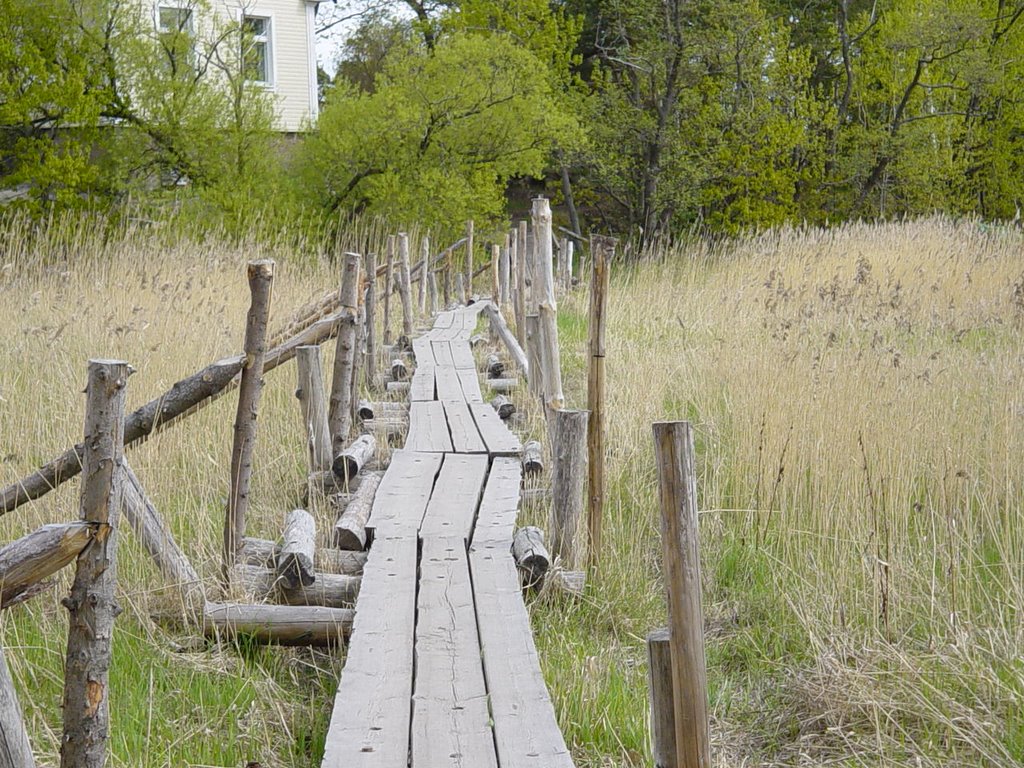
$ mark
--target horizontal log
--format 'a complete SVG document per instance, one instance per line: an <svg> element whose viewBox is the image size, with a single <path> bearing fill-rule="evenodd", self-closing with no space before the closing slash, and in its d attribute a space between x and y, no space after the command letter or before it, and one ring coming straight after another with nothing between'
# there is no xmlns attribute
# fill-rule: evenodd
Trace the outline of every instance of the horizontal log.
<svg viewBox="0 0 1024 768"><path fill-rule="evenodd" d="M94 526L85 522L73 522L46 525L5 546L0 553L0 608L6 608L31 596L29 591L32 587L55 573L75 559L94 536Z"/></svg>
<svg viewBox="0 0 1024 768"><path fill-rule="evenodd" d="M277 559L276 570L284 586L289 589L313 584L315 579L314 560L316 534L315 521L310 513L300 508L289 513L286 518L282 545Z"/></svg>
<svg viewBox="0 0 1024 768"><path fill-rule="evenodd" d="M539 588L543 583L546 574L550 566L551 558L544 543L544 532L535 526L526 526L517 530L514 536L512 551L518 567L524 576L525 586Z"/></svg>
<svg viewBox="0 0 1024 768"><path fill-rule="evenodd" d="M350 634L355 613L353 609L312 606L288 606L261 604L255 605L232 603L208 603L204 611L204 633L209 637L224 638L251 637L261 642L285 645L333 646L341 644Z"/></svg>
<svg viewBox="0 0 1024 768"><path fill-rule="evenodd" d="M489 388L494 392L498 394L509 394L518 389L520 385L519 378L496 378L492 379L488 379L486 383Z"/></svg>
<svg viewBox="0 0 1024 768"><path fill-rule="evenodd" d="M410 381L391 381L386 384L386 391L390 394L396 394L407 393L410 388Z"/></svg>
<svg viewBox="0 0 1024 768"><path fill-rule="evenodd" d="M550 487L537 487L533 488L525 488L521 490L522 498L524 503L543 503L549 501L552 497L552 493Z"/></svg>
<svg viewBox="0 0 1024 768"><path fill-rule="evenodd" d="M408 369L404 361L397 358L391 361L391 376L393 381L405 381L408 377Z"/></svg>
<svg viewBox="0 0 1024 768"><path fill-rule="evenodd" d="M516 411L516 407L505 395L498 395L492 399L490 404L502 420L508 420Z"/></svg>
<svg viewBox="0 0 1024 768"><path fill-rule="evenodd" d="M586 581L586 571L556 569L547 575L545 585L548 588L553 588L572 597L579 597L584 594Z"/></svg>
<svg viewBox="0 0 1024 768"><path fill-rule="evenodd" d="M370 514L375 496L383 473L374 473L364 476L360 489L356 492L343 513L338 517L334 530L334 545L341 550L353 550L360 551L365 550L368 542L366 527Z"/></svg>
<svg viewBox="0 0 1024 768"><path fill-rule="evenodd" d="M540 474L543 470L542 450L541 445L538 441L528 441L523 448L523 452L522 465L525 476L534 476Z"/></svg>
<svg viewBox="0 0 1024 768"><path fill-rule="evenodd" d="M498 379L502 377L504 373L505 367L499 356L495 354L491 354L487 358L485 365L485 369L487 373L488 379Z"/></svg>
<svg viewBox="0 0 1024 768"><path fill-rule="evenodd" d="M366 552L342 551L332 548L317 547L314 556L314 566L317 573L322 572L355 576L362 575L367 556ZM240 563L270 568L276 565L280 547L278 543L270 540L248 537L243 540L243 545L238 557Z"/></svg>
<svg viewBox="0 0 1024 768"><path fill-rule="evenodd" d="M376 440L372 434L363 434L356 439L334 458L332 470L342 484L349 486L363 468L373 457L376 450Z"/></svg>
<svg viewBox="0 0 1024 768"><path fill-rule="evenodd" d="M232 569L232 582L242 587L246 593L258 601L269 601L289 605L321 606L339 608L350 608L355 604L362 577L324 573L317 573L314 583L307 587L287 588L273 569L253 565L237 564Z"/></svg>

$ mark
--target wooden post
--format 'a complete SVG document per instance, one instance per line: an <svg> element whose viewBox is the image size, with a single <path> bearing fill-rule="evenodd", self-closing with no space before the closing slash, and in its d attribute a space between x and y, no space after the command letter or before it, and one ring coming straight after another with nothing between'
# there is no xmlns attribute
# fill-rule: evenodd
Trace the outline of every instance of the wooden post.
<svg viewBox="0 0 1024 768"><path fill-rule="evenodd" d="M366 274L367 278L365 308L365 320L364 329L366 342L364 364L364 381L368 390L372 389L375 383L378 353L376 327L376 307L377 287L376 283L377 257L376 253L371 252L366 255Z"/></svg>
<svg viewBox="0 0 1024 768"><path fill-rule="evenodd" d="M277 571L285 588L294 589L300 586L308 586L314 582L315 578L314 568L316 531L314 519L305 509L295 509L286 516L281 549L277 561Z"/></svg>
<svg viewBox="0 0 1024 768"><path fill-rule="evenodd" d="M347 441L351 427L351 407L353 372L355 366L358 316L358 297L360 262L359 254L345 252L344 257L340 292L343 317L337 340L329 407L328 419L333 453L339 452Z"/></svg>
<svg viewBox="0 0 1024 768"><path fill-rule="evenodd" d="M390 320L390 311L391 297L394 291L395 235L389 235L387 239L387 250L385 275L383 317L383 344L386 346L391 344L392 340Z"/></svg>
<svg viewBox="0 0 1024 768"><path fill-rule="evenodd" d="M24 722L22 712L7 664L2 646L0 646L0 768L35 768L35 763Z"/></svg>
<svg viewBox="0 0 1024 768"><path fill-rule="evenodd" d="M248 505L253 453L255 445L258 409L261 395L266 334L270 310L275 263L270 260L249 262L247 273L251 297L250 308L247 315L244 348L246 361L241 372L237 410L234 424L230 474L230 487L223 534L223 573L225 579L245 535L245 523Z"/></svg>
<svg viewBox="0 0 1024 768"><path fill-rule="evenodd" d="M411 340L413 332L411 288L410 263L408 235L404 233L398 233L399 267L400 272L399 289L402 304L403 322L403 335Z"/></svg>
<svg viewBox="0 0 1024 768"><path fill-rule="evenodd" d="M509 283L511 251L511 241L510 236L506 233L505 238L504 246L501 250L499 257L498 272L498 281L496 302L499 308L507 308L509 301Z"/></svg>
<svg viewBox="0 0 1024 768"><path fill-rule="evenodd" d="M331 466L332 456L331 440L327 412L327 404L321 368L319 346L307 345L298 348L296 356L297 366L297 386L295 394L300 403L307 439L311 471L325 470Z"/></svg>
<svg viewBox="0 0 1024 768"><path fill-rule="evenodd" d="M586 476L586 441L589 412L585 410L559 410L550 411L550 442L552 458L552 502L550 522L551 550L554 555L560 556L568 569L576 569L580 560L580 547L577 535L583 504L584 484Z"/></svg>
<svg viewBox="0 0 1024 768"><path fill-rule="evenodd" d="M711 768L701 589L695 455L692 428L688 421L654 423L653 428L656 459L658 464L663 546L667 592L674 693L677 768Z"/></svg>
<svg viewBox="0 0 1024 768"><path fill-rule="evenodd" d="M430 271L430 244L429 237L423 236L421 243L422 258L419 279L419 308L421 315L425 315L427 311L428 281L428 275Z"/></svg>
<svg viewBox="0 0 1024 768"><path fill-rule="evenodd" d="M517 230L517 260L514 278L516 285L514 312L516 328L516 334L521 346L525 349L527 345L526 338L526 263L530 259L527 247L527 221L520 221Z"/></svg>
<svg viewBox="0 0 1024 768"><path fill-rule="evenodd" d="M605 335L607 312L607 297L610 275L610 263L614 254L615 240L611 238L596 236L592 239L592 267L589 324L588 407L591 412L588 428L588 557L590 569L597 568L602 544L602 523L604 499L605 437L605 359L606 352Z"/></svg>
<svg viewBox="0 0 1024 768"><path fill-rule="evenodd" d="M522 464L524 477L536 476L543 472L542 447L540 441L532 440L525 443L522 456Z"/></svg>
<svg viewBox="0 0 1024 768"><path fill-rule="evenodd" d="M463 305L467 303L467 299L472 296L473 288L473 257L474 235L474 224L473 220L468 220L466 227L466 255L464 269L464 285L465 295L462 301Z"/></svg>
<svg viewBox="0 0 1024 768"><path fill-rule="evenodd" d="M564 403L560 366L560 356L557 325L557 309L553 271L551 221L551 211L547 198L536 198L533 202L535 252L536 256L535 284L539 319L540 347L544 402L547 409L554 410L560 409Z"/></svg>
<svg viewBox="0 0 1024 768"><path fill-rule="evenodd" d="M491 299L495 304L500 305L501 298L500 287L500 277L501 247L497 244L492 244L491 249L491 268L492 276Z"/></svg>
<svg viewBox="0 0 1024 768"><path fill-rule="evenodd" d="M80 499L80 519L96 527L96 536L78 557L75 576L69 597L63 601L69 612L69 621L63 702L64 729L61 744L61 768L102 768L105 762L109 729L109 698L108 681L114 620L122 609L115 603L117 533L122 496L123 474L121 470L124 439L124 409L127 380L133 369L126 362L111 360L90 360L88 367L88 383L86 391L85 448Z"/></svg>
<svg viewBox="0 0 1024 768"><path fill-rule="evenodd" d="M445 309L451 307L452 291L451 266L451 250L446 255L442 270L442 289L443 305Z"/></svg>
<svg viewBox="0 0 1024 768"><path fill-rule="evenodd" d="M362 368L365 363L366 319L366 307L364 294L364 301L359 304L357 311L356 340L356 346L350 381L349 414L350 431L357 418L358 403L360 398L360 380Z"/></svg>
<svg viewBox="0 0 1024 768"><path fill-rule="evenodd" d="M456 273L455 280L455 286L456 284L455 292L459 305L466 305L467 301L467 296L465 288L465 282L463 273Z"/></svg>
<svg viewBox="0 0 1024 768"><path fill-rule="evenodd" d="M655 768L677 768L676 753L672 662L671 661L670 632L666 627L650 631L647 637L647 644L649 664L649 690L651 733L651 751Z"/></svg>
<svg viewBox="0 0 1024 768"><path fill-rule="evenodd" d="M525 317L525 337L526 353L528 361L526 372L530 393L541 399L543 398L543 366L540 354L539 329L539 317L535 314L530 314Z"/></svg>
<svg viewBox="0 0 1024 768"><path fill-rule="evenodd" d="M428 277L428 285L429 303L430 313L436 315L439 311L439 307L438 288L435 270L430 270Z"/></svg>

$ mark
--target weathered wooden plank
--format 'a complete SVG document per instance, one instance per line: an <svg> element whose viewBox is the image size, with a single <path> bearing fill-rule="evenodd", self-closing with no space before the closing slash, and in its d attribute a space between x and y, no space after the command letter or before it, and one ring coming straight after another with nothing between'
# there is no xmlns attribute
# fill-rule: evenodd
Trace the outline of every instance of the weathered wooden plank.
<svg viewBox="0 0 1024 768"><path fill-rule="evenodd" d="M416 453L406 450L393 452L391 462L378 488L367 527L377 536L389 536L404 533L414 534L419 528L437 476L442 464L443 455L439 453Z"/></svg>
<svg viewBox="0 0 1024 768"><path fill-rule="evenodd" d="M459 370L470 369L475 371L476 364L468 341L457 340L450 342L450 349L454 365Z"/></svg>
<svg viewBox="0 0 1024 768"><path fill-rule="evenodd" d="M455 363L452 355L451 342L445 341L432 341L432 350L435 362L438 367L442 367L455 368Z"/></svg>
<svg viewBox="0 0 1024 768"><path fill-rule="evenodd" d="M483 397L481 392L479 379L475 370L469 369L459 369L457 372L462 388L464 399L468 402L483 402Z"/></svg>
<svg viewBox="0 0 1024 768"><path fill-rule="evenodd" d="M428 336L421 336L412 341L413 354L417 365L431 365L435 362L431 346L431 342Z"/></svg>
<svg viewBox="0 0 1024 768"><path fill-rule="evenodd" d="M435 382L437 395L437 399L443 401L461 401L465 400L462 384L459 376L459 372L453 367L440 367L435 370Z"/></svg>
<svg viewBox="0 0 1024 768"><path fill-rule="evenodd" d="M485 454L449 454L445 459L437 479L436 489L427 506L420 529L420 538L425 540L431 537L461 537L463 541L470 541L477 510L488 471L489 457Z"/></svg>
<svg viewBox="0 0 1024 768"><path fill-rule="evenodd" d="M487 448L481 436L466 402L452 400L442 401L453 446L454 453L467 454L487 453Z"/></svg>
<svg viewBox="0 0 1024 768"><path fill-rule="evenodd" d="M482 402L470 402L468 405L490 454L499 456L518 455L522 450L521 442L505 425L491 406Z"/></svg>
<svg viewBox="0 0 1024 768"><path fill-rule="evenodd" d="M400 538L377 538L368 557L356 606L356 617L326 739L322 768L407 768L409 754L415 612L416 608L417 541L414 535Z"/></svg>
<svg viewBox="0 0 1024 768"><path fill-rule="evenodd" d="M435 366L431 363L417 367L412 378L410 389L410 400L414 402L419 401L429 401L435 399Z"/></svg>
<svg viewBox="0 0 1024 768"><path fill-rule="evenodd" d="M447 423L441 402L435 401L414 401L410 408L410 426L405 446L406 450L420 452L452 452L452 442L447 427Z"/></svg>
<svg viewBox="0 0 1024 768"><path fill-rule="evenodd" d="M498 759L502 768L573 768L573 763L558 725L539 665L528 614L523 603L515 564L505 545L490 547L474 547L469 555L485 678L489 694Z"/></svg>
<svg viewBox="0 0 1024 768"><path fill-rule="evenodd" d="M497 768L494 738L490 724L476 624L473 594L464 540L458 538L423 539L415 637L415 677L413 694L411 768Z"/></svg>
<svg viewBox="0 0 1024 768"><path fill-rule="evenodd" d="M520 461L513 457L496 457L492 462L479 508L472 541L478 544L489 543L506 546L511 546L518 511L522 478L522 470Z"/></svg>
<svg viewBox="0 0 1024 768"><path fill-rule="evenodd" d="M440 313L436 316L433 328L436 329L448 328L451 327L458 313L455 311L445 311Z"/></svg>

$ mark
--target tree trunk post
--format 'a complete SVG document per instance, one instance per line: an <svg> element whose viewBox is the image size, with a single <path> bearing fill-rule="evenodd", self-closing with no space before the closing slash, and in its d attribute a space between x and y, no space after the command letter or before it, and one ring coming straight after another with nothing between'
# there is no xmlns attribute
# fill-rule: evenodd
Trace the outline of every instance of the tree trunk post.
<svg viewBox="0 0 1024 768"><path fill-rule="evenodd" d="M430 271L430 242L429 237L423 236L421 243L422 258L419 279L419 309L421 315L426 315L427 311L428 285L428 275Z"/></svg>
<svg viewBox="0 0 1024 768"><path fill-rule="evenodd" d="M445 309L451 306L452 292L451 265L451 252L449 251L446 255L442 270L442 291L443 305Z"/></svg>
<svg viewBox="0 0 1024 768"><path fill-rule="evenodd" d="M588 428L588 519L589 565L592 570L598 566L602 543L602 524L604 500L605 440L605 358L606 352L605 335L607 312L607 295L610 277L610 264L614 253L615 239L595 236L592 241L592 265L589 326L588 407L591 412Z"/></svg>
<svg viewBox="0 0 1024 768"><path fill-rule="evenodd" d="M658 465L662 536L667 592L673 677L677 768L711 768L701 589L695 455L692 427L688 421L654 423L653 428L656 460Z"/></svg>
<svg viewBox="0 0 1024 768"><path fill-rule="evenodd" d="M491 245L491 271L492 275L491 298L496 305L500 305L500 274L501 248L497 243Z"/></svg>
<svg viewBox="0 0 1024 768"><path fill-rule="evenodd" d="M464 269L464 283L465 297L461 303L467 304L467 299L472 296L473 287L473 258L474 236L474 224L473 220L468 220L466 227L466 255Z"/></svg>
<svg viewBox="0 0 1024 768"><path fill-rule="evenodd" d="M527 221L520 221L517 230L517 261L515 273L516 291L514 307L514 312L516 328L516 334L521 346L527 348L526 329L526 265L530 258L527 245Z"/></svg>
<svg viewBox="0 0 1024 768"><path fill-rule="evenodd" d="M297 367L297 386L295 394L300 403L308 444L311 471L318 471L327 469L331 466L332 454L330 431L328 422L326 394L323 381L319 346L306 345L298 348L296 357Z"/></svg>
<svg viewBox="0 0 1024 768"><path fill-rule="evenodd" d="M675 715L674 711L673 678L670 641L670 632L666 627L649 632L647 639L649 665L649 691L651 734L651 752L655 768L676 768Z"/></svg>
<svg viewBox="0 0 1024 768"><path fill-rule="evenodd" d="M386 346L392 344L392 339L390 319L390 310L391 298L394 291L395 239L395 235L389 235L387 239L387 249L384 294L383 319L383 344Z"/></svg>
<svg viewBox="0 0 1024 768"><path fill-rule="evenodd" d="M2 647L0 647L0 768L35 768L35 763L25 726L22 712Z"/></svg>
<svg viewBox="0 0 1024 768"><path fill-rule="evenodd" d="M357 311L356 340L356 349L351 373L349 405L350 431L352 426L357 420L358 405L360 398L360 383L363 367L365 363L366 338L367 334L366 317L367 309L364 292L363 300L359 305Z"/></svg>
<svg viewBox="0 0 1024 768"><path fill-rule="evenodd" d="M61 745L61 768L101 768L105 763L109 730L109 673L113 624L121 609L115 602L117 531L122 500L124 425L124 410L127 380L133 369L125 361L91 360L88 366L88 383L86 391L85 448L80 499L80 518L96 527L96 536L78 557L75 576L69 597L63 601L69 612L69 622L63 703L64 730Z"/></svg>
<svg viewBox="0 0 1024 768"><path fill-rule="evenodd" d="M496 302L500 308L507 310L509 302L509 284L511 249L511 237L506 233L504 244L499 257L498 274L498 293Z"/></svg>
<svg viewBox="0 0 1024 768"><path fill-rule="evenodd" d="M245 535L245 523L248 505L253 453L256 439L258 409L263 385L262 381L266 334L270 310L275 263L270 260L249 262L247 273L251 296L251 304L247 315L244 348L246 361L241 372L237 410L233 430L233 443L231 459L229 496L223 534L223 575L225 580Z"/></svg>
<svg viewBox="0 0 1024 768"><path fill-rule="evenodd" d="M553 271L551 223L551 211L547 198L536 198L533 202L535 252L536 256L535 272L536 302L538 308L544 405L550 410L560 409L564 403L560 367L560 356L557 325L557 309Z"/></svg>
<svg viewBox="0 0 1024 768"><path fill-rule="evenodd" d="M467 304L467 294L465 288L465 282L463 273L460 272L455 275L455 291L458 303L464 306Z"/></svg>
<svg viewBox="0 0 1024 768"><path fill-rule="evenodd" d="M373 388L377 372L377 363L378 351L376 327L376 309L377 287L376 279L377 265L377 256L375 252L369 252L366 257L366 272L367 278L365 308L365 339L364 380L368 390Z"/></svg>
<svg viewBox="0 0 1024 768"><path fill-rule="evenodd" d="M530 314L525 317L525 332L526 354L528 363L526 373L529 391L540 400L543 400L543 362L540 355L539 332L539 317L535 314Z"/></svg>
<svg viewBox="0 0 1024 768"><path fill-rule="evenodd" d="M354 253L344 253L340 291L342 318L337 340L328 416L333 453L339 452L347 441L351 427L351 407L353 372L357 350L358 300L360 257Z"/></svg>
<svg viewBox="0 0 1024 768"><path fill-rule="evenodd" d="M428 284L429 304L430 312L435 315L440 311L439 304L437 279L436 278L436 271L430 270L428 277Z"/></svg>
<svg viewBox="0 0 1024 768"><path fill-rule="evenodd" d="M399 267L400 272L399 289L402 304L403 320L403 335L411 340L413 332L411 286L409 244L407 233L398 233Z"/></svg>
<svg viewBox="0 0 1024 768"><path fill-rule="evenodd" d="M567 569L577 569L580 561L581 548L578 535L583 504L586 469L586 441L589 412L585 410L571 410L559 409L550 412L550 440L552 459L552 502L550 523L551 547L552 555L560 556Z"/></svg>

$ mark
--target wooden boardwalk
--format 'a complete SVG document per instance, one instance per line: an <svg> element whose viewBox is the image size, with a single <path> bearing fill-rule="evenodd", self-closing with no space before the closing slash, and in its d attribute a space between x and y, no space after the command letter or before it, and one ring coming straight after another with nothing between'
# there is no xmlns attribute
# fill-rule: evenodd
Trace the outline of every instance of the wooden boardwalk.
<svg viewBox="0 0 1024 768"><path fill-rule="evenodd" d="M417 366L410 387L410 427L404 449L396 451L376 493L369 524L374 539L365 564L346 664L341 677L325 747L322 768L571 768L573 764L559 729L541 672L511 547L521 489L521 444L482 397L469 341L482 305L439 313L432 330L412 343Z"/></svg>

